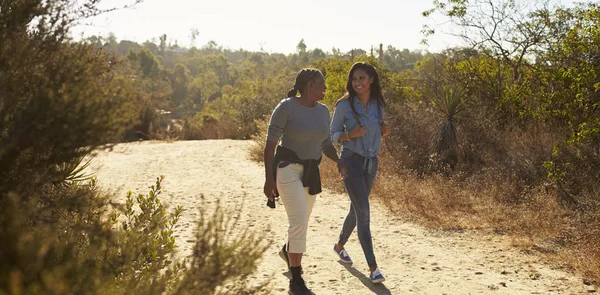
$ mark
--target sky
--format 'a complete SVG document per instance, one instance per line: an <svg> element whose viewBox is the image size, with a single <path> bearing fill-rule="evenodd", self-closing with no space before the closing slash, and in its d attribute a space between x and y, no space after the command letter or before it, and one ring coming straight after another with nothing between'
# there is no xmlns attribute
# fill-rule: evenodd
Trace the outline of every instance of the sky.
<svg viewBox="0 0 600 295"><path fill-rule="evenodd" d="M131 8L123 9L102 15L90 20L86 24L75 27L72 32L75 39L97 35L106 37L112 32L119 40L129 40L138 42L153 41L157 43L159 35L166 34L168 42L187 47L195 46L199 48L210 41L214 41L225 48L288 54L296 51L297 45L302 38L309 49L318 48L330 52L334 46L344 52L357 48L369 51L373 45L376 50L381 42L386 49L389 44L399 49L438 51L460 44L460 40L447 34L437 34L430 38L428 47L420 43L423 37L421 33L424 24L440 27L446 21L439 16L428 18L422 17L422 12L432 7L432 0L306 0L300 1L278 0L217 0L213 1L197 0L145 0ZM106 7L117 7L134 0L105 0ZM191 33L194 28L199 33L193 45L191 39Z"/></svg>

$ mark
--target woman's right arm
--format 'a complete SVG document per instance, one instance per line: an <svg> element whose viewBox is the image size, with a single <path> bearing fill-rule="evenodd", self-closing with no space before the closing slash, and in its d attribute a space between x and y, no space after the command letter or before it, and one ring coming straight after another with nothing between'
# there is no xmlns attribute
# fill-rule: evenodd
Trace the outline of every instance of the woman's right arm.
<svg viewBox="0 0 600 295"><path fill-rule="evenodd" d="M274 109L270 119L267 131L267 134L263 157L265 166L265 177L264 194L272 201L276 193L276 185L274 177L273 165L275 148L278 142L282 136L289 116L288 104L284 103L286 100L282 100Z"/></svg>
<svg viewBox="0 0 600 295"><path fill-rule="evenodd" d="M277 143L270 140L266 140L264 151L265 178L264 193L270 200L274 200L273 199L276 194L276 190L275 192L276 186L274 176L273 165L275 148Z"/></svg>

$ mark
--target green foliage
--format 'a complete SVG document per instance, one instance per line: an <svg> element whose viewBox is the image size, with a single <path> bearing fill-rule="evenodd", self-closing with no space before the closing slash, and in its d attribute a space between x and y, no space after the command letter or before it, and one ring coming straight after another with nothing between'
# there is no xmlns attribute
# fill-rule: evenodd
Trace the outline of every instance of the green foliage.
<svg viewBox="0 0 600 295"><path fill-rule="evenodd" d="M461 112L465 110L465 105L464 101L465 97L465 92L461 90L457 90L453 88L447 88L444 92L445 95L441 97L435 97L433 100L433 105L436 106L438 111L445 116L446 120L452 120Z"/></svg>
<svg viewBox="0 0 600 295"><path fill-rule="evenodd" d="M551 3L542 2L527 6L520 2L499 0L493 1L462 1L434 1L435 8L427 13L439 12L447 16L461 29L461 33L475 49L452 49L420 64L417 70L424 79L422 90L426 96L434 96L441 91L442 85L461 85L471 99L468 113L464 113L465 135L462 146L471 147L464 152L463 157L481 166L486 153L496 159L488 160L488 167L493 162L528 176L523 178L535 185L549 180L557 185L565 194L586 195L595 192L599 184L594 178L599 172L595 165L600 144L600 135L598 93L599 65L597 45L600 41L600 6L595 3L583 3L570 8L553 7ZM525 150L513 150L517 144L506 142L508 134L515 134L515 139L527 146ZM534 140L543 140L543 146ZM535 166L520 163L536 163ZM497 134L504 134L505 138L501 138ZM494 10L492 16L486 13Z"/></svg>
<svg viewBox="0 0 600 295"><path fill-rule="evenodd" d="M164 176L162 176L156 179L156 184L151 186L148 195L139 194L134 198L133 194L130 190L126 195L125 209L123 213L126 220L121 223L126 236L123 240L128 241L130 244L123 245L128 249L135 249L135 257L128 258L135 265L127 266L141 271L139 274L143 280L147 280L163 269L171 264L169 257L174 251L175 247L175 239L173 236L173 230L183 210L181 206L177 207L174 212L167 216L166 209L158 197L161 193L161 186ZM139 212L133 207L137 203ZM142 277L149 277L145 279Z"/></svg>
<svg viewBox="0 0 600 295"><path fill-rule="evenodd" d="M2 9L0 20L0 74L0 146L0 196L12 191L19 192L31 191L43 186L51 179L57 165L69 162L88 153L94 148L119 141L124 131L136 122L142 97L136 93L134 82L119 74L119 63L104 52L84 43L65 42L70 16L52 1L46 5L33 1L9 1L11 9ZM43 19L51 17L62 19L59 23ZM36 15L41 20L30 23Z"/></svg>
<svg viewBox="0 0 600 295"><path fill-rule="evenodd" d="M465 95L464 91L453 89L455 88L448 88L444 90L444 96L434 98L433 105L436 106L438 111L445 116L445 120L439 129L434 139L434 159L438 164L447 165L453 170L458 160L458 146L456 134L455 117L465 109L465 102L464 104Z"/></svg>
<svg viewBox="0 0 600 295"><path fill-rule="evenodd" d="M100 41L75 43L68 39L69 27L78 17L89 17L102 12L97 1L8 1L0 2L0 136L0 239L3 245L0 251L0 294L229 294L224 285L233 282L240 294L251 294L257 286L247 286L246 280L265 248L261 237L246 232L233 238L217 234L207 235L209 240L198 239L197 245L206 252L191 254L189 266L184 261L172 262L176 245L173 232L182 211L179 207L169 214L158 198L161 192L162 176L146 195L129 193L124 206L110 207L115 204L98 189L94 178L88 178L85 169L89 163L85 157L98 148L109 147L123 138L124 132L138 127L150 129L157 116L149 105L160 105L164 96L164 74L155 58L146 48L128 51L133 43L122 42L121 54L129 51L127 59L122 61L97 48ZM199 230L212 233L233 232L227 214L218 209L213 216L199 220ZM213 263L209 269L194 261L208 261L215 258L229 263L222 265ZM191 277L202 283L202 289L196 284L188 284ZM111 47L117 43L112 35L107 42Z"/></svg>
<svg viewBox="0 0 600 295"><path fill-rule="evenodd" d="M79 183L69 187L58 187L52 191L53 197L64 203L60 206L35 200L24 203L18 201L18 196L10 195L4 200L0 220L0 236L5 242L0 254L1 268L0 293L23 294L63 294L67 293L112 294L253 294L258 291L267 292L266 282L250 286L246 279L256 268L256 262L268 246L259 235L236 229L238 225L234 215L218 206L210 217L203 210L198 225L197 241L192 255L184 261L174 262L176 243L173 233L183 209L179 207L169 214L159 199L163 179L161 175L146 195L128 192L125 205L120 214L109 209L107 199L99 195L95 182Z"/></svg>
<svg viewBox="0 0 600 295"><path fill-rule="evenodd" d="M346 89L347 74L353 63L349 60L337 59L329 59L321 61L316 67L322 70L326 78L325 82L327 89L324 101L325 104L331 107L335 105L335 102L347 92Z"/></svg>
<svg viewBox="0 0 600 295"><path fill-rule="evenodd" d="M250 286L248 280L250 276L256 269L256 263L269 246L264 240L264 236L245 230L238 230L241 211L238 209L225 211L218 202L215 212L210 218L206 218L206 212L201 210L199 225L196 235L196 243L193 249L193 255L187 262L189 266L181 277L173 294L247 294L268 293L268 282L263 282Z"/></svg>
<svg viewBox="0 0 600 295"><path fill-rule="evenodd" d="M394 72L400 72L406 70L413 70L415 65L419 60L423 59L423 55L421 52L415 51L412 52L407 49L399 50L394 47L390 45L384 51L383 59L385 66Z"/></svg>
<svg viewBox="0 0 600 295"><path fill-rule="evenodd" d="M86 155L82 155L70 161L56 165L56 176L58 177L54 183L72 184L84 181L92 177L84 171L89 166L91 162L91 157L86 160L87 156Z"/></svg>
<svg viewBox="0 0 600 295"><path fill-rule="evenodd" d="M157 59L148 48L143 48L139 50L136 56L138 56L140 69L143 77L147 77L157 75L159 71L159 65Z"/></svg>

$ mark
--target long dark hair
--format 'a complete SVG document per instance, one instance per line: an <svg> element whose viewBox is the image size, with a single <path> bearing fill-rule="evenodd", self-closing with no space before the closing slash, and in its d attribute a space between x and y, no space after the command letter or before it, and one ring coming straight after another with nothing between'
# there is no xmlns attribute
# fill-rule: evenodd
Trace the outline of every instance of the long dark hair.
<svg viewBox="0 0 600 295"><path fill-rule="evenodd" d="M294 86L287 94L287 97L295 97L299 91L302 96L309 82L318 77L322 74L320 70L312 68L307 68L300 70L297 74Z"/></svg>
<svg viewBox="0 0 600 295"><path fill-rule="evenodd" d="M336 106L341 101L345 99L351 99L357 95L356 91L352 88L352 77L355 71L359 69L365 71L368 76L373 78L373 82L370 87L370 98L376 100L382 107L386 106L382 92L379 76L377 71L375 67L367 63L361 62L356 62L351 68L348 74L346 86L347 93L341 98L336 102ZM354 112L355 112L353 103L351 100L350 104Z"/></svg>

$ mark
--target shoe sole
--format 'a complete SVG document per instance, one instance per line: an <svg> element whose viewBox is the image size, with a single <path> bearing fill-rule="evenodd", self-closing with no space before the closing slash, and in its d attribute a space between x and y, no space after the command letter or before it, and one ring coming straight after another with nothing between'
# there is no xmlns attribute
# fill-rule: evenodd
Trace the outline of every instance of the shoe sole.
<svg viewBox="0 0 600 295"><path fill-rule="evenodd" d="M371 280L372 283L376 284L383 283L385 280L385 278L381 278L383 279L375 280Z"/></svg>

